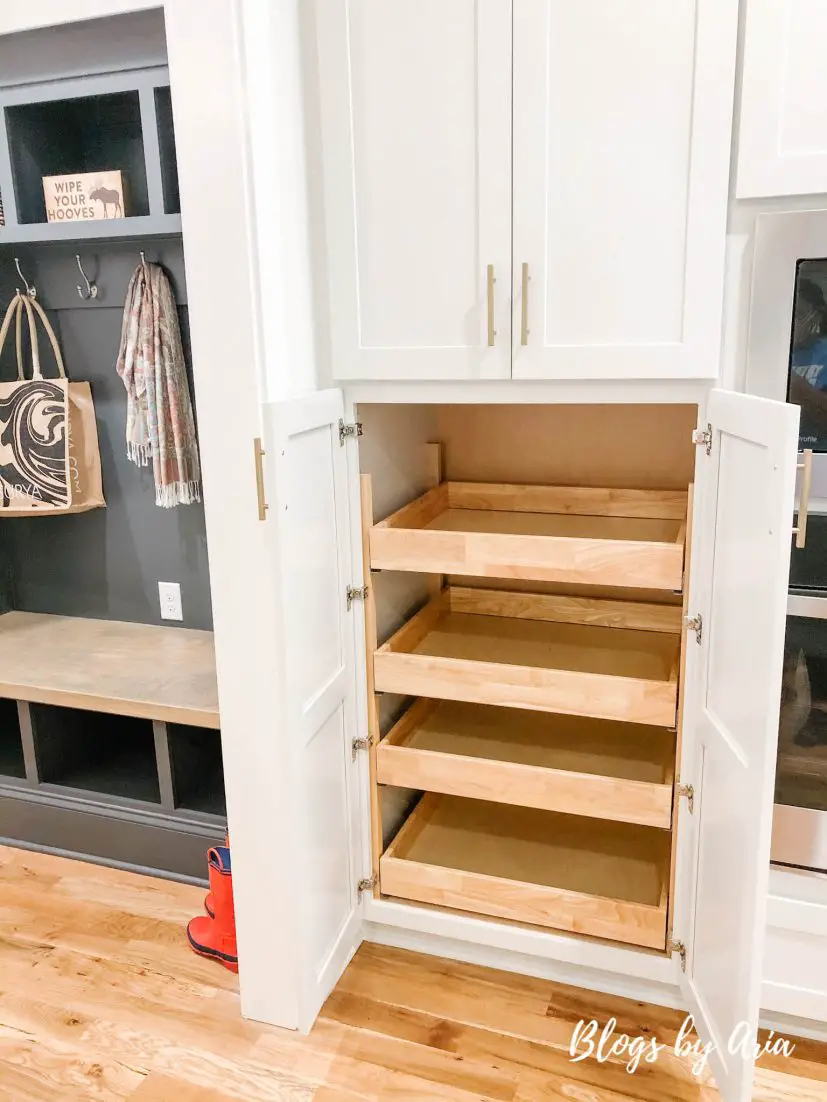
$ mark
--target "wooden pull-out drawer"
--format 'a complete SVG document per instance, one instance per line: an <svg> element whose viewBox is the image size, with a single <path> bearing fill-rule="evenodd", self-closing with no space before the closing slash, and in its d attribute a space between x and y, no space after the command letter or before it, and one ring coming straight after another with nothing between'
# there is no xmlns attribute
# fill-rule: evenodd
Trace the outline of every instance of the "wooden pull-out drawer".
<svg viewBox="0 0 827 1102"><path fill-rule="evenodd" d="M377 753L377 781L384 784L667 829L671 828L675 740L673 732L653 727L463 703L421 699L408 710L380 744Z"/></svg>
<svg viewBox="0 0 827 1102"><path fill-rule="evenodd" d="M428 794L421 800L380 860L380 886L385 895L661 950L665 948L669 870L670 836L666 832L625 824L607 825L596 821L506 805Z"/></svg>
<svg viewBox="0 0 827 1102"><path fill-rule="evenodd" d="M499 705L671 727L675 725L681 624L681 608L674 606L453 587L444 590L374 653L375 689L399 694Z"/></svg>
<svg viewBox="0 0 827 1102"><path fill-rule="evenodd" d="M445 482L370 529L370 555L373 568L636 588L681 590L687 510L687 492Z"/></svg>

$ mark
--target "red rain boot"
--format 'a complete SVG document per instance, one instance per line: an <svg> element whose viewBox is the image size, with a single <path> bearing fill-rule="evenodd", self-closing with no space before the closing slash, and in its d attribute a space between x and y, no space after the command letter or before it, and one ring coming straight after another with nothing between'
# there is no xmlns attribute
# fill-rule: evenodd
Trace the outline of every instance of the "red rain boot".
<svg viewBox="0 0 827 1102"><path fill-rule="evenodd" d="M215 918L215 906L212 892L209 892L206 896L204 902L205 911L210 918ZM225 837L224 847L229 847L230 843L228 832Z"/></svg>
<svg viewBox="0 0 827 1102"><path fill-rule="evenodd" d="M232 877L230 851L225 847L216 847L208 850L208 867L212 901L216 917L201 916L191 920L187 928L188 941L196 953L216 960L233 972L238 972L238 962L232 887Z"/></svg>

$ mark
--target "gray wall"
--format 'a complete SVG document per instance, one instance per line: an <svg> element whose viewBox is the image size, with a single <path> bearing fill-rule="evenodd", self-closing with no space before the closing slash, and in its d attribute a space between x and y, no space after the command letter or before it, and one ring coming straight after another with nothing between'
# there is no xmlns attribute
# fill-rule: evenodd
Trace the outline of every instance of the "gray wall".
<svg viewBox="0 0 827 1102"><path fill-rule="evenodd" d="M91 381L96 413L107 508L63 517L11 518L0 520L0 605L30 611L160 624L157 581L180 583L185 627L212 629L204 516L201 504L161 510L154 503L154 485L151 467L140 469L125 458L126 391L115 369L127 283L138 261L138 248L145 248L148 261L160 260L173 280L188 364L190 365L183 250L180 238L136 243L92 244L80 250L85 270L99 285L99 299L86 303L77 294L78 273L75 263L75 247L48 245L0 249L0 303L4 310L18 282L12 256L19 255L25 276L34 284L59 338L70 379ZM13 341L9 341L0 361L0 379L15 378ZM44 373L48 376L52 362L42 335L40 344Z"/></svg>

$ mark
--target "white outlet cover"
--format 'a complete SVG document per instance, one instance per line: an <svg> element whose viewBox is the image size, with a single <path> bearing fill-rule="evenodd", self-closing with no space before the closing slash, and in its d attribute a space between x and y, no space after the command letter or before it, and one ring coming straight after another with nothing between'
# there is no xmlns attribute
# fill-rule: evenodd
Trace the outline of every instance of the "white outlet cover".
<svg viewBox="0 0 827 1102"><path fill-rule="evenodd" d="M161 620L183 621L180 584L172 582L158 582Z"/></svg>

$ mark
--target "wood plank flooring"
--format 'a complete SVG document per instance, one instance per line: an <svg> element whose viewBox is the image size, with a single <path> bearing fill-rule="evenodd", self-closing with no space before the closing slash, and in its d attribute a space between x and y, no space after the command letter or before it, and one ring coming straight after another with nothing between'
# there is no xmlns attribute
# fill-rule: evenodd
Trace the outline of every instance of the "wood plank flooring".
<svg viewBox="0 0 827 1102"><path fill-rule="evenodd" d="M236 976L188 951L184 923L201 909L202 893L197 889L84 864L0 847L0 1102L233 1102L647 1102L714 1102L719 1096L706 1080L693 1078L687 1062L667 1053L630 1076L622 1061L570 1063L568 1049L573 1027L581 1019L618 1020L618 1031L672 1042L684 1016L669 1011L542 981L365 944L331 996L309 1038L244 1021L239 1016ZM827 1047L800 1040L792 1059L763 1059L757 1078L753 1102L825 1102L827 1098Z"/></svg>

